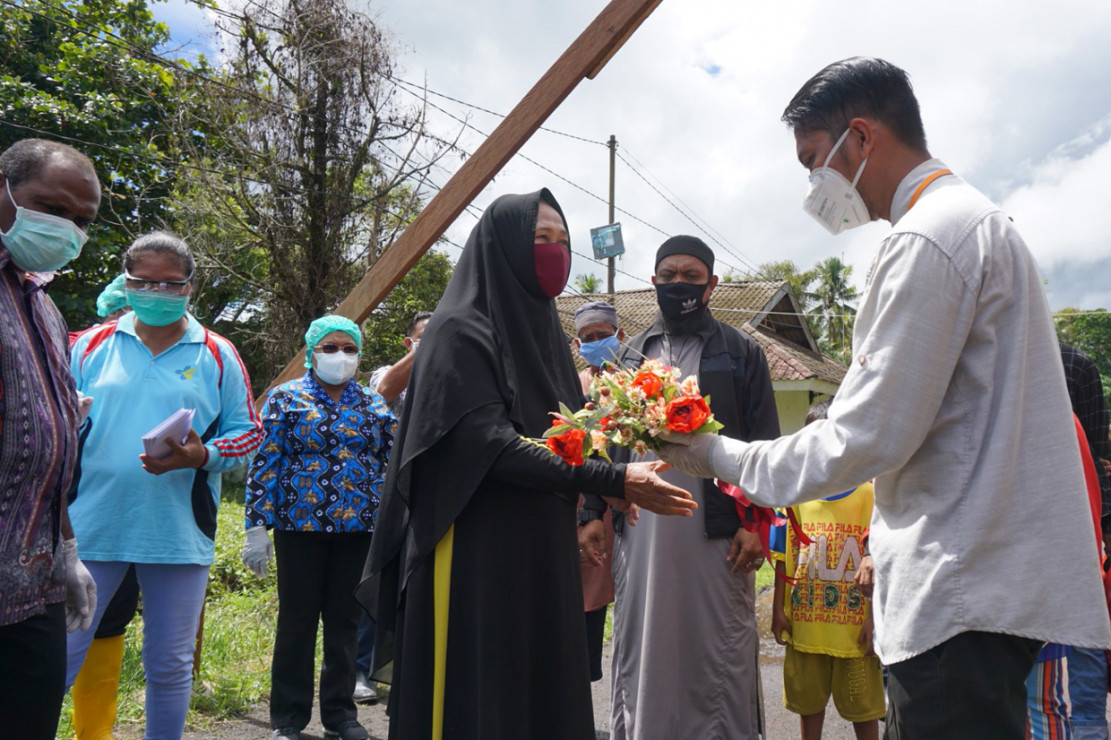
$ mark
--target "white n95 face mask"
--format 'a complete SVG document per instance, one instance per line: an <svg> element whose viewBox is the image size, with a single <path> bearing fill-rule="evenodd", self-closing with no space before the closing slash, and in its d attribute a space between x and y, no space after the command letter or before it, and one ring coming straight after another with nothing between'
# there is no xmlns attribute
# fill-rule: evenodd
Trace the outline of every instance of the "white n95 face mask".
<svg viewBox="0 0 1111 740"><path fill-rule="evenodd" d="M862 162L851 183L840 173L828 166L833 156L850 133L847 128L829 152L822 167L812 172L809 179L809 187L803 206L804 210L814 218L834 236L843 231L857 227L871 221L868 210L856 187L867 163L867 157Z"/></svg>
<svg viewBox="0 0 1111 740"><path fill-rule="evenodd" d="M313 368L320 380L331 385L343 385L353 378L357 369L359 361L359 355L336 352L331 354L313 353Z"/></svg>

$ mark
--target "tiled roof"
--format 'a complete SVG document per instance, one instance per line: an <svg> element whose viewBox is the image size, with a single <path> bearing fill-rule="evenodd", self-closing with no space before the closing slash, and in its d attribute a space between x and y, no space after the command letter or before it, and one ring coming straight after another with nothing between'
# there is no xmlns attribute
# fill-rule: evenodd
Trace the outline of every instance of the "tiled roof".
<svg viewBox="0 0 1111 740"><path fill-rule="evenodd" d="M749 324L739 327L759 343L765 354L773 380L807 380L814 379L828 382L839 386L846 373L846 368L831 358L798 345L774 333L765 327L756 328Z"/></svg>
<svg viewBox="0 0 1111 740"><path fill-rule="evenodd" d="M720 283L712 294L710 308L715 318L745 331L756 339L765 352L773 380L794 380L817 379L840 385L846 369L835 361L817 352L809 332L799 314L786 281L762 281L756 282ZM614 303L622 327L630 337L650 327L658 309L654 287L615 292ZM575 336L573 321L575 310L583 303L596 300L609 301L609 294L583 294L556 298L556 304L564 330L569 337Z"/></svg>
<svg viewBox="0 0 1111 740"><path fill-rule="evenodd" d="M785 283L780 280L759 282L719 283L711 297L710 308L716 318L731 325L739 326L751 320L767 307ZM656 293L654 288L617 291L614 296L618 319L627 334L634 335L650 327L657 311ZM565 331L569 336L574 336L573 318L575 310L584 303L598 300L609 301L609 294L602 293L558 297L556 303Z"/></svg>

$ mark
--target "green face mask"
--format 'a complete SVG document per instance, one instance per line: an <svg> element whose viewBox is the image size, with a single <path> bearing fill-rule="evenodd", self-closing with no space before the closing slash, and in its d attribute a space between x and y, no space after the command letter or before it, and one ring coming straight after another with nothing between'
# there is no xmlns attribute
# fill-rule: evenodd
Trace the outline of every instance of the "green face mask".
<svg viewBox="0 0 1111 740"><path fill-rule="evenodd" d="M169 295L160 293L127 289L126 293L128 301L137 319L149 326L166 326L182 318L185 312L188 301L188 296Z"/></svg>

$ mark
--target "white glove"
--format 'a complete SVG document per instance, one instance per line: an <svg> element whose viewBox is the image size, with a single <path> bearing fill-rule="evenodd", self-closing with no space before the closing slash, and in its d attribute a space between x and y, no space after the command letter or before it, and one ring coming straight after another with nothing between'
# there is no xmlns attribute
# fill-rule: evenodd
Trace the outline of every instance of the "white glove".
<svg viewBox="0 0 1111 740"><path fill-rule="evenodd" d="M88 630L92 624L97 604L96 591L96 583L88 570L78 557L76 539L64 539L62 548L66 567L65 580L66 586L65 607L67 632L72 633L79 629Z"/></svg>
<svg viewBox="0 0 1111 740"><path fill-rule="evenodd" d="M716 443L720 441L718 435L708 434L688 434L686 435L669 435L668 442L657 453L658 457L676 469L698 478L712 478L716 477L711 464L711 456Z"/></svg>
<svg viewBox="0 0 1111 740"><path fill-rule="evenodd" d="M77 390L78 402L78 407L79 423L83 423L88 417L94 400L92 396L85 395L85 394Z"/></svg>
<svg viewBox="0 0 1111 740"><path fill-rule="evenodd" d="M265 526L258 525L247 529L243 550L243 561L246 567L259 577L265 577L267 573L268 562L272 561L274 557L272 544Z"/></svg>

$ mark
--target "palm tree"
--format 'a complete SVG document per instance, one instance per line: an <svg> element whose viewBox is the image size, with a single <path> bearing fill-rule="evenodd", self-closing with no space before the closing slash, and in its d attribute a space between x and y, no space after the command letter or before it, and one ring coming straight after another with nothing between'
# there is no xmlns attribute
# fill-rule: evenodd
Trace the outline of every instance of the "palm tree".
<svg viewBox="0 0 1111 740"><path fill-rule="evenodd" d="M845 264L837 257L830 257L817 265L814 270L815 274L814 289L804 294L811 307L808 312L813 318L812 325L820 327L821 333L819 343L823 351L844 361L848 361L851 350L851 339L853 322L856 312L855 303L859 297L858 291L849 282L853 267Z"/></svg>
<svg viewBox="0 0 1111 740"><path fill-rule="evenodd" d="M578 274L573 281L575 289L584 294L597 293L601 291L602 285L601 279L593 273Z"/></svg>

